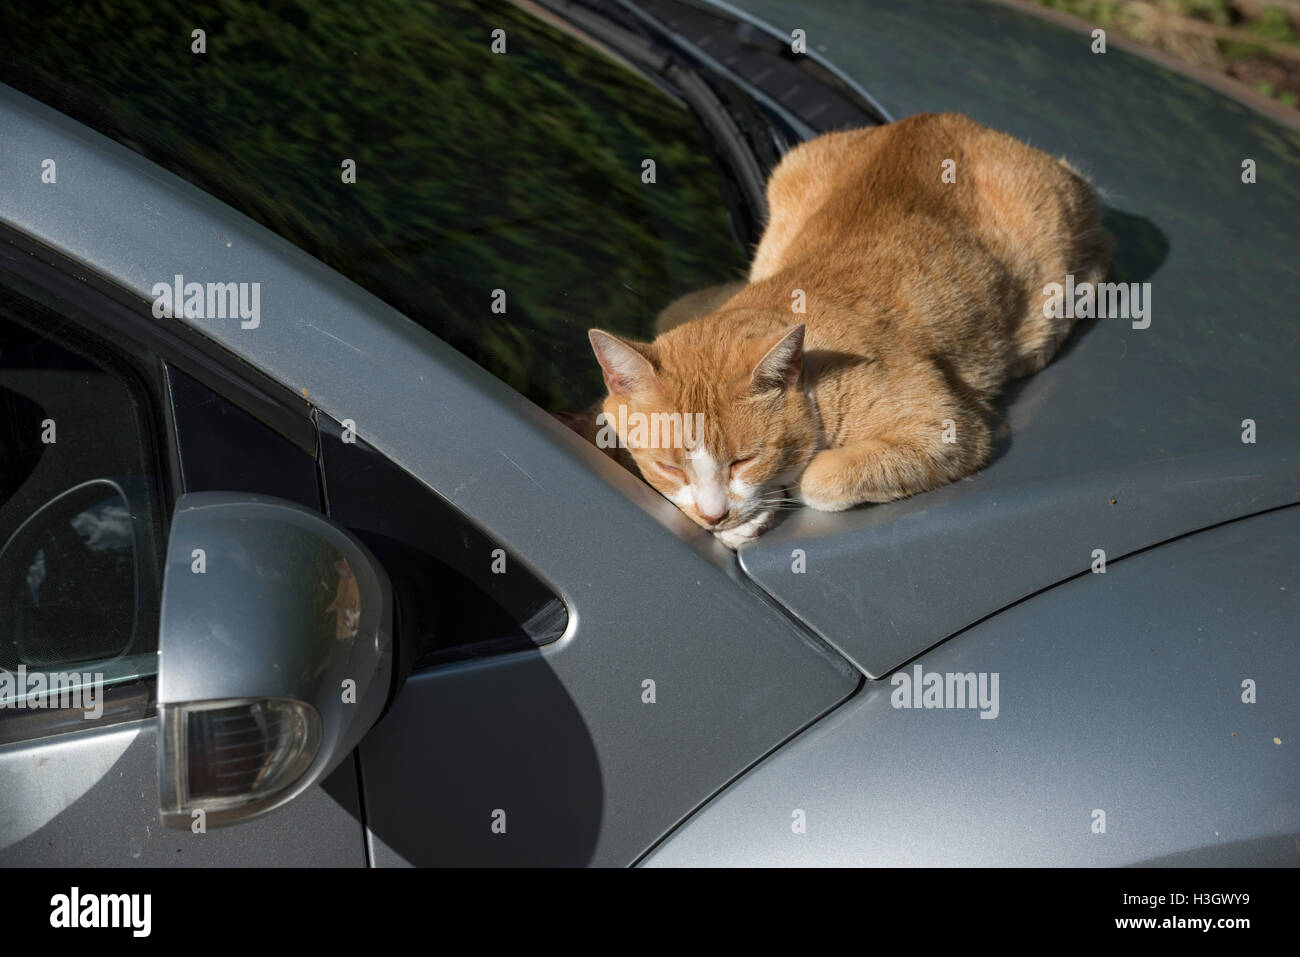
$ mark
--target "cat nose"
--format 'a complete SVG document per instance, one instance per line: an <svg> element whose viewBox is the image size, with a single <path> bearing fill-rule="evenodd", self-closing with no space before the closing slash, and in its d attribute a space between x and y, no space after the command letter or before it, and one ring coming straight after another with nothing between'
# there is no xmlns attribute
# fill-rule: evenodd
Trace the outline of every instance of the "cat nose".
<svg viewBox="0 0 1300 957"><path fill-rule="evenodd" d="M724 507L720 514L713 515L708 513L702 509L698 509L700 515L703 520L711 526L715 526L725 519L729 513L729 508Z"/></svg>

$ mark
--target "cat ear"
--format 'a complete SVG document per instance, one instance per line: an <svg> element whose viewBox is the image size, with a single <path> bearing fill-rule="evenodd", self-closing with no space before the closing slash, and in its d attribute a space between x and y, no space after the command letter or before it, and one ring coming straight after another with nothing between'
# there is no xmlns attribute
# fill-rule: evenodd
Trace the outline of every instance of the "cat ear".
<svg viewBox="0 0 1300 957"><path fill-rule="evenodd" d="M784 331L754 367L751 378L751 386L754 391L790 388L798 382L802 371L803 349L805 325L799 324Z"/></svg>
<svg viewBox="0 0 1300 957"><path fill-rule="evenodd" d="M602 368L606 385L611 393L627 395L643 391L651 387L657 381L654 367L635 345L598 329L590 329L589 338L595 355Z"/></svg>

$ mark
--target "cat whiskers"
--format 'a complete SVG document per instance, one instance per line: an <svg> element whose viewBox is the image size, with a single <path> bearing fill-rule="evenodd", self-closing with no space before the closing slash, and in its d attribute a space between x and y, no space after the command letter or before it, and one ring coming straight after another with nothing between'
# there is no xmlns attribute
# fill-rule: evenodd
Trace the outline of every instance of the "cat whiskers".
<svg viewBox="0 0 1300 957"><path fill-rule="evenodd" d="M755 500L755 512L769 510L773 511L792 510L804 506L801 501L788 495L788 490L782 488L768 491L759 496Z"/></svg>

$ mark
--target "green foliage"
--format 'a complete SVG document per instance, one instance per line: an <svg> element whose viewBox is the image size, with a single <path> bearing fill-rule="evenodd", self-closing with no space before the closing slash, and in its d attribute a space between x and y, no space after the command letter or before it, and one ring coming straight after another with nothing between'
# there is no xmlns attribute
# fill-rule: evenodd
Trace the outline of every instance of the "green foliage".
<svg viewBox="0 0 1300 957"><path fill-rule="evenodd" d="M1265 10L1249 24L1249 30L1265 40L1280 42L1287 42L1294 41L1296 37L1289 18L1285 11L1276 7L1270 7Z"/></svg>
<svg viewBox="0 0 1300 957"><path fill-rule="evenodd" d="M1227 25L1232 21L1233 15L1232 7L1228 0L1183 0L1182 7L1184 12L1190 16L1220 25Z"/></svg>

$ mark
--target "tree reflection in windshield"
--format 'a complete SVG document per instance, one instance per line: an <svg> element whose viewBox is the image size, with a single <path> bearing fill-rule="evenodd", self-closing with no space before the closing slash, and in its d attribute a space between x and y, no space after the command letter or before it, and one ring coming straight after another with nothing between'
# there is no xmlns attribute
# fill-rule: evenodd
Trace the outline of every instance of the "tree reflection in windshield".
<svg viewBox="0 0 1300 957"><path fill-rule="evenodd" d="M679 294L743 275L746 254L730 227L710 142L690 111L632 68L506 2L384 0L334 7L219 0L200 16L140 0L105 0L104 4L24 4L9 11L0 45L0 80L107 134L195 183L346 275L426 327L550 411L581 408L600 394L600 378L584 334L591 325L647 339L655 313ZM191 52L196 29L205 30L206 53ZM355 183L343 183L343 160L355 160ZM655 160L655 183L641 181L645 159ZM491 51L494 30L504 30L505 53Z"/></svg>

